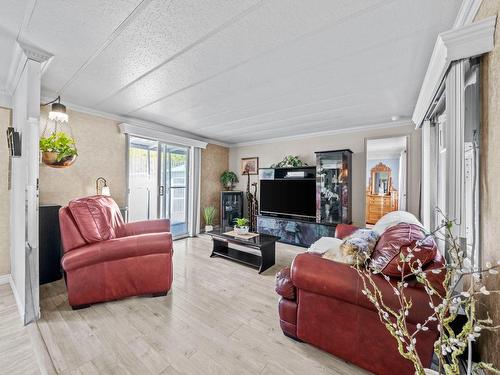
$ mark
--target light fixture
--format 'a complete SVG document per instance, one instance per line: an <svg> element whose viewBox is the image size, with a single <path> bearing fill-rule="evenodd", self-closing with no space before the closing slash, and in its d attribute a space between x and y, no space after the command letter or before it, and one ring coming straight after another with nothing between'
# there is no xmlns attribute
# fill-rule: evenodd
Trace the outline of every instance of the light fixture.
<svg viewBox="0 0 500 375"><path fill-rule="evenodd" d="M60 103L60 97L59 95L56 99L50 102L43 104L42 103L42 107L47 105L52 104L48 117L50 120L63 123L67 123L69 118L68 119L68 115L66 112L66 106Z"/></svg>
<svg viewBox="0 0 500 375"><path fill-rule="evenodd" d="M102 177L98 177L96 180L96 193L97 195L101 195L110 196L110 188L108 187L106 179ZM102 186L100 185L103 184Z"/></svg>

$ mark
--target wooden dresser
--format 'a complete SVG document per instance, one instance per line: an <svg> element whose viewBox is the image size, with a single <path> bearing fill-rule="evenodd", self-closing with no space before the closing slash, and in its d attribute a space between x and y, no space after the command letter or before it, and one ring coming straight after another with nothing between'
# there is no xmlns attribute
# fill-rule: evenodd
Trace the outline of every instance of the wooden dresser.
<svg viewBox="0 0 500 375"><path fill-rule="evenodd" d="M368 184L366 191L366 224L375 224L381 217L390 212L398 210L398 192L394 187L392 181L392 173L391 168L381 162L380 162L371 169Z"/></svg>
<svg viewBox="0 0 500 375"><path fill-rule="evenodd" d="M381 217L390 212L398 210L398 196L397 191L393 191L390 195L385 195L371 194L367 193L366 198L366 223L371 224L375 224Z"/></svg>

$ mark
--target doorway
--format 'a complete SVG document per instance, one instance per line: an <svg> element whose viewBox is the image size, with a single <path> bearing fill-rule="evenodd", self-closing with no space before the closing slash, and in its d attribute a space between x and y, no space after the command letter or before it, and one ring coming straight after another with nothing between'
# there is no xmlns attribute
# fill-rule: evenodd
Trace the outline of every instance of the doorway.
<svg viewBox="0 0 500 375"><path fill-rule="evenodd" d="M170 218L172 235L176 238L188 234L188 193L189 151L187 147L177 146L154 140L130 136L128 140L128 215L129 221L148 220L160 218Z"/></svg>
<svg viewBox="0 0 500 375"><path fill-rule="evenodd" d="M366 188L365 223L368 227L375 224L381 217L390 212L400 210L406 210L407 202L407 148L408 140L406 136L373 139L366 139Z"/></svg>

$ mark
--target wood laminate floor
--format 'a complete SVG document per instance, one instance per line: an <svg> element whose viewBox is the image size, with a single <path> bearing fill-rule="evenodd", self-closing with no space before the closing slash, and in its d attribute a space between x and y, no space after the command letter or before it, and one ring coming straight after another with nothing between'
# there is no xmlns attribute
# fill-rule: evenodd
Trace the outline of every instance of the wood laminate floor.
<svg viewBox="0 0 500 375"><path fill-rule="evenodd" d="M29 329L23 325L17 307L10 285L0 285L0 374L19 375L40 374L38 365L30 337Z"/></svg>
<svg viewBox="0 0 500 375"><path fill-rule="evenodd" d="M209 258L211 251L211 240L201 237L181 240L174 242L174 284L168 296L155 298L141 297L94 305L86 309L72 311L68 303L63 281L41 286L41 300L42 318L39 322L39 327L57 372L64 374L361 374L365 372L333 356L306 344L296 342L284 336L279 326L277 307L278 297L274 291L274 275L282 266L290 264L294 256L303 249L277 243L277 264L260 275L253 269L222 258Z"/></svg>

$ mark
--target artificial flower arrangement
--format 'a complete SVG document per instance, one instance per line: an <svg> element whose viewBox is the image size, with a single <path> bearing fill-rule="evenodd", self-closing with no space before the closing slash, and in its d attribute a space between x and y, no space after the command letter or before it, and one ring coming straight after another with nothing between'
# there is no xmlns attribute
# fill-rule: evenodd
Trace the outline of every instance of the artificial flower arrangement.
<svg viewBox="0 0 500 375"><path fill-rule="evenodd" d="M417 375L435 373L450 375L460 374L460 356L467 351L468 356L467 367L467 374L476 374L480 368L496 373L500 373L492 364L483 362L472 364L472 342L476 341L483 330L495 330L499 328L488 315L484 320L477 316L476 307L480 296L493 296L499 294L499 290L487 290L481 279L488 274L497 275L500 261L495 264L488 263L481 269L474 266L466 255L452 231L453 222L445 218L439 228L426 236L442 236L447 245L448 258L443 267L434 269L430 272L437 274L444 273L443 288L439 290L433 286L422 269L422 262L414 256L424 239L420 241L405 253L401 252L398 269L401 273L396 282L386 275L382 275L400 301L397 310L385 304L382 292L373 279L373 275L381 272L377 270L370 270L367 263L362 262L354 265L363 282L362 292L376 308L381 321L397 342L399 353L405 358L411 361ZM405 292L409 280L413 278L422 285L429 298L429 306L433 312L412 331L408 328L406 318L410 313L412 306L412 300ZM439 360L439 371L425 369L416 350L418 332L429 330L429 326L436 324L440 336L434 344L434 352ZM451 325L460 312L466 313L466 322L458 333L454 332Z"/></svg>

